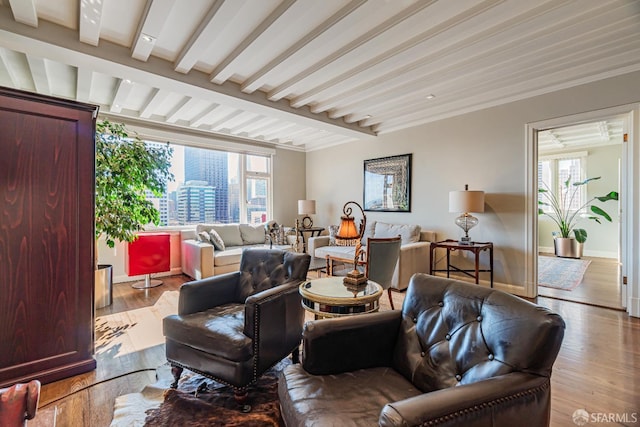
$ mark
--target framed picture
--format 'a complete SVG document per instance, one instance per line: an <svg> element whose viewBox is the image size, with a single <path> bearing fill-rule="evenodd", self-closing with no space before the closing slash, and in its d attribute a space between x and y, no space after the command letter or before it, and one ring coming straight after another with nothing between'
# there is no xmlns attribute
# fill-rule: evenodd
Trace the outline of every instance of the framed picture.
<svg viewBox="0 0 640 427"><path fill-rule="evenodd" d="M367 160L364 161L364 211L370 211L397 212L410 212L410 203L411 171L412 154L401 155Z"/></svg>

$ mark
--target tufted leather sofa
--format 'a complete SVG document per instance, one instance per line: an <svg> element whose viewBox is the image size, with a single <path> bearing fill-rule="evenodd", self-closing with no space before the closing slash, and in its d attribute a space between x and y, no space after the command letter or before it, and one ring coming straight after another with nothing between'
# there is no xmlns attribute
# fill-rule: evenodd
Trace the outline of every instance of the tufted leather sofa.
<svg viewBox="0 0 640 427"><path fill-rule="evenodd" d="M297 359L304 316L298 286L306 277L310 260L310 255L274 249L247 249L243 252L239 271L182 284L179 293L178 314L163 318L163 332L166 338L166 356L171 365L175 380L173 387L177 387L181 373L185 368L233 387L238 400L242 402L246 398L247 388L268 369L290 353Z"/></svg>
<svg viewBox="0 0 640 427"><path fill-rule="evenodd" d="M565 325L561 317L544 308L503 292L449 279L418 273L411 278L402 311L388 311L345 318L307 322L303 332L303 363L286 367L279 381L279 394L283 417L288 427L305 426L506 426L548 426L550 414L550 374L563 338Z"/></svg>

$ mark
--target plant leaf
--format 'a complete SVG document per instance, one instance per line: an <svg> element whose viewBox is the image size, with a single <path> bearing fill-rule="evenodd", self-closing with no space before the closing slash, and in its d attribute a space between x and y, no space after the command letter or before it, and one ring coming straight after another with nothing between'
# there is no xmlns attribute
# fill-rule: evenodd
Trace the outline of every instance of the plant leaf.
<svg viewBox="0 0 640 427"><path fill-rule="evenodd" d="M597 206L591 206L590 208L592 212L596 214L601 216L608 221L611 222L612 220L608 213L607 213ZM590 217L593 219L596 219L592 217Z"/></svg>
<svg viewBox="0 0 640 427"><path fill-rule="evenodd" d="M574 229L573 231L577 242L582 243L584 243L585 242L587 238L587 234L586 230L582 229Z"/></svg>
<svg viewBox="0 0 640 427"><path fill-rule="evenodd" d="M596 199L602 202L605 202L611 200L618 200L619 195L618 192L612 191L611 192L604 196L596 197Z"/></svg>

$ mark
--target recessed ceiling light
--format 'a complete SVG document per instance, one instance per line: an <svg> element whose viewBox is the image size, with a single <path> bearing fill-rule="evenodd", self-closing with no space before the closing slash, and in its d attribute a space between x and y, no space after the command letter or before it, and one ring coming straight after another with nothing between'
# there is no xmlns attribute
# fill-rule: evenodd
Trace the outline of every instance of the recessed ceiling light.
<svg viewBox="0 0 640 427"><path fill-rule="evenodd" d="M141 37L145 42L152 43L155 41L155 38L152 36L146 34L142 34Z"/></svg>
<svg viewBox="0 0 640 427"><path fill-rule="evenodd" d="M369 119L373 117L370 115L366 115L362 118L367 119Z"/></svg>
<svg viewBox="0 0 640 427"><path fill-rule="evenodd" d="M434 94L430 94L426 96L426 99L430 100L435 98L435 95Z"/></svg>

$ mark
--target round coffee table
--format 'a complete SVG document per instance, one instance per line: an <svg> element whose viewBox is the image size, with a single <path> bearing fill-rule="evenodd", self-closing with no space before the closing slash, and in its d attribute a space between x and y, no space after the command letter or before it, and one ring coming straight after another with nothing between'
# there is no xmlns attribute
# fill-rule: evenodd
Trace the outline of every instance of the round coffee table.
<svg viewBox="0 0 640 427"><path fill-rule="evenodd" d="M357 291L350 291L343 283L343 277L328 277L326 278L316 279L304 282L299 286L299 292L302 297L302 304L305 309L313 313L316 318L348 316L378 311L379 307L379 299L383 292L383 288L377 283L369 280L367 284Z"/></svg>

